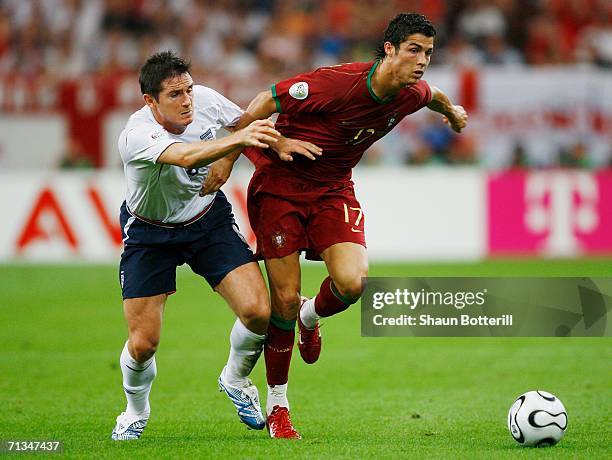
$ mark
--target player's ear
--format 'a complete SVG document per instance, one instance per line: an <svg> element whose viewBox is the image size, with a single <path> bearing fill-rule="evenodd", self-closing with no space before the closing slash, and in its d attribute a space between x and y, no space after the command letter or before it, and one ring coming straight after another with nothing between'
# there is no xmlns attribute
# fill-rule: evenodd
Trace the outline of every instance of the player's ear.
<svg viewBox="0 0 612 460"><path fill-rule="evenodd" d="M384 49L386 57L392 57L395 53L395 47L391 42L387 41L385 41L383 47L384 45Z"/></svg>
<svg viewBox="0 0 612 460"><path fill-rule="evenodd" d="M148 94L144 94L143 97L145 104L146 104L151 107L153 107L156 100L154 97Z"/></svg>

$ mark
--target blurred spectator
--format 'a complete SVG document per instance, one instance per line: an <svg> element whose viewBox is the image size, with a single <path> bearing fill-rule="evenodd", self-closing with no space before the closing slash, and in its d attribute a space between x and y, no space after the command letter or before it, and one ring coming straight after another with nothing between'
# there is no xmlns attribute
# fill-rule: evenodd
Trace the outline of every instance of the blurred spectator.
<svg viewBox="0 0 612 460"><path fill-rule="evenodd" d="M304 57L306 52L302 38L299 34L288 28L287 23L278 20L270 23L270 24L258 46L257 52L261 66L272 70L272 73L279 75L286 75L304 70Z"/></svg>
<svg viewBox="0 0 612 460"><path fill-rule="evenodd" d="M458 26L459 32L475 43L484 37L493 35L502 36L505 34L507 27L506 19L501 9L492 0L469 0L466 7L459 17Z"/></svg>
<svg viewBox="0 0 612 460"><path fill-rule="evenodd" d="M455 133L444 123L439 115L433 113L427 113L427 120L418 134L423 144L431 153L431 155L439 158L445 162L450 162L451 151L456 138Z"/></svg>
<svg viewBox="0 0 612 460"><path fill-rule="evenodd" d="M612 6L609 6L607 11L602 7L600 14L595 15L593 23L588 26L583 32L578 42L577 58L582 61L591 62L602 67L608 68L612 68Z"/></svg>
<svg viewBox="0 0 612 460"><path fill-rule="evenodd" d="M581 142L575 144L568 147L561 148L559 154L559 166L566 168L587 168L591 166L588 157L587 146Z"/></svg>
<svg viewBox="0 0 612 460"><path fill-rule="evenodd" d="M480 66L484 61L483 53L479 50L468 40L462 35L458 34L451 37L447 46L440 51L436 51L432 58L432 63L441 63L450 65L459 68L474 68Z"/></svg>
<svg viewBox="0 0 612 460"><path fill-rule="evenodd" d="M464 132L459 136L455 136L455 140L452 145L448 157L449 164L458 165L473 165L477 163L477 140L473 134L469 131Z"/></svg>
<svg viewBox="0 0 612 460"><path fill-rule="evenodd" d="M104 0L105 8L101 19L103 31L120 31L124 33L139 36L145 32L153 28L154 24L144 18L138 8L136 2L121 0ZM150 19L154 20L157 19L160 23L156 24L157 28L163 25L161 21L171 21L172 17L165 6L165 2L158 5L158 14L152 15Z"/></svg>
<svg viewBox="0 0 612 460"><path fill-rule="evenodd" d="M562 62L563 58L560 45L561 31L558 23L550 16L543 14L532 19L528 24L527 37L527 41L525 47L526 57L528 62L533 65L538 65L557 64Z"/></svg>
<svg viewBox="0 0 612 460"><path fill-rule="evenodd" d="M422 144L417 147L407 159L407 164L414 166L420 166L432 164L437 164L441 163L440 158L434 156L432 150L426 145Z"/></svg>
<svg viewBox="0 0 612 460"><path fill-rule="evenodd" d="M511 159L509 166L510 169L520 170L527 169L528 165L527 157L524 145L518 141L512 150Z"/></svg>
<svg viewBox="0 0 612 460"><path fill-rule="evenodd" d="M596 6L596 0L549 0L546 6L546 10L541 13L553 18L558 35L556 41L556 45L562 58L561 62L571 62L575 60L575 54L576 46L579 36L582 32L595 18L594 9Z"/></svg>
<svg viewBox="0 0 612 460"><path fill-rule="evenodd" d="M223 64L223 72L230 77L234 76L243 79L248 79L253 77L258 71L258 64L255 57L241 42L238 36L231 34L224 38L223 43L223 53L224 57Z"/></svg>
<svg viewBox="0 0 612 460"><path fill-rule="evenodd" d="M523 63L522 57L518 51L507 44L501 35L497 34L486 35L482 40L484 45L482 50L483 60L485 64L496 65L518 65Z"/></svg>
<svg viewBox="0 0 612 460"><path fill-rule="evenodd" d="M0 9L0 76L7 73L11 69L13 68L13 54L11 48L11 39L12 31L10 19L6 13L4 13Z"/></svg>

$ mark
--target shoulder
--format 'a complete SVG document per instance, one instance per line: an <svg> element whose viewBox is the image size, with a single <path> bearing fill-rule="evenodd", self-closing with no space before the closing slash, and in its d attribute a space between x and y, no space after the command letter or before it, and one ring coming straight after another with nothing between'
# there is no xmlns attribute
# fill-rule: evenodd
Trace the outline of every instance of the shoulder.
<svg viewBox="0 0 612 460"><path fill-rule="evenodd" d="M211 88L201 85L194 85L193 90L194 103L196 107L200 108L204 108L207 106L214 105L218 99L220 94Z"/></svg>
<svg viewBox="0 0 612 460"><path fill-rule="evenodd" d="M195 118L199 120L213 120L217 118L220 110L221 102L221 95L211 88L201 85L194 85L193 92L195 114Z"/></svg>
<svg viewBox="0 0 612 460"><path fill-rule="evenodd" d="M365 74L367 75L373 64L373 62L358 62L356 63L346 63L323 67L316 70L313 74L322 78L338 80L351 80L360 78Z"/></svg>
<svg viewBox="0 0 612 460"><path fill-rule="evenodd" d="M208 96L214 96L220 94L214 90L213 89L203 85L194 85L193 88L193 93L195 98L204 98Z"/></svg>
<svg viewBox="0 0 612 460"><path fill-rule="evenodd" d="M147 106L145 106L130 116L126 125L123 131L124 135L141 135L148 132L160 131L164 131L163 127L153 119L150 110Z"/></svg>
<svg viewBox="0 0 612 460"><path fill-rule="evenodd" d="M372 66L375 62L355 62L351 63L344 63L330 66L322 67L318 69L319 71L326 72L334 74L356 75L369 71Z"/></svg>
<svg viewBox="0 0 612 460"><path fill-rule="evenodd" d="M200 103L203 105L210 104L225 104L229 99L219 92L209 87L202 85L194 85L193 90L194 99L196 103Z"/></svg>
<svg viewBox="0 0 612 460"><path fill-rule="evenodd" d="M140 150L145 146L154 144L168 137L167 131L153 119L142 111L149 108L145 107L136 112L131 116L126 125L119 138L119 147L127 152L134 150Z"/></svg>
<svg viewBox="0 0 612 460"><path fill-rule="evenodd" d="M203 111L212 110L218 112L219 110L223 111L228 109L235 110L240 110L237 105L222 94L211 88L201 85L194 85L193 91L194 97L194 104L196 108Z"/></svg>
<svg viewBox="0 0 612 460"><path fill-rule="evenodd" d="M373 64L372 62L369 63L347 63L328 66L318 68L310 72L299 74L285 80L283 81L287 83L304 81L307 82L314 82L318 81L337 82L345 80L361 79L363 75L368 73Z"/></svg>
<svg viewBox="0 0 612 460"><path fill-rule="evenodd" d="M352 87L360 81L365 79L372 63L346 63L330 66L322 67L318 68L311 72L297 75L274 85L274 88L279 94L288 93L297 99L304 99L310 94L333 94L338 97L345 93L338 91L338 88Z"/></svg>
<svg viewBox="0 0 612 460"><path fill-rule="evenodd" d="M160 126L155 120L153 116L149 107L145 105L140 109L133 113L129 118L125 126L124 131L130 131L140 127L143 127L155 125Z"/></svg>
<svg viewBox="0 0 612 460"><path fill-rule="evenodd" d="M420 100L426 104L431 103L432 95L432 91L427 81L423 80L419 80L416 84L411 85L403 90L404 94L408 97L412 98L416 96Z"/></svg>

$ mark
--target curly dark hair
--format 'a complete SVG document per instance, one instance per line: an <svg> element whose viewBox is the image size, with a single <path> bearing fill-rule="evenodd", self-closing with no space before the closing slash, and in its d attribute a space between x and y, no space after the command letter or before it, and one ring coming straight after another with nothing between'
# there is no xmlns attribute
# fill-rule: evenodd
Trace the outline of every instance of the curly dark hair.
<svg viewBox="0 0 612 460"><path fill-rule="evenodd" d="M182 58L177 56L174 52L167 50L150 56L140 70L139 82L142 94L147 94L153 96L157 101L161 90L161 84L167 78L181 75L190 71L190 63Z"/></svg>
<svg viewBox="0 0 612 460"><path fill-rule="evenodd" d="M427 37L435 37L436 31L432 23L423 15L415 13L400 13L390 22L385 31L383 40L381 41L376 50L376 59L382 59L385 57L384 42L390 42L394 47L398 48L403 41L409 36L413 34L421 34Z"/></svg>

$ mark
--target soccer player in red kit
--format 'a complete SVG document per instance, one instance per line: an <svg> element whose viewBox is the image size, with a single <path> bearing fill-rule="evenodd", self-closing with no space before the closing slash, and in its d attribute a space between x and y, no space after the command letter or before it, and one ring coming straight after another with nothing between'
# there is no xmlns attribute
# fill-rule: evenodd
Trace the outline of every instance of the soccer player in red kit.
<svg viewBox="0 0 612 460"><path fill-rule="evenodd" d="M248 209L251 225L256 233L258 255L264 259L271 292L272 316L264 349L268 381L267 424L271 437L300 439L290 420L287 393L288 375L297 319L299 334L298 346L304 362L313 363L318 359L321 348L318 320L341 312L359 299L362 291L362 280L368 273L363 211L355 196L351 179L352 170L369 146L386 134L406 116L424 107L440 113L451 128L459 132L466 126L467 116L463 107L453 104L443 92L421 79L430 61L436 29L424 16L416 14L400 14L389 23L374 62L343 64L322 68L280 82L256 96L246 111L257 120L279 112L275 127L285 137L277 142L290 143L292 138L310 142L309 155L282 160L273 150L248 149L245 153L257 167L248 188ZM299 253L305 250L307 258L324 261L329 274L323 281L317 294L312 300L301 297ZM204 185L204 191L216 190L227 178L235 157L219 160Z"/></svg>

